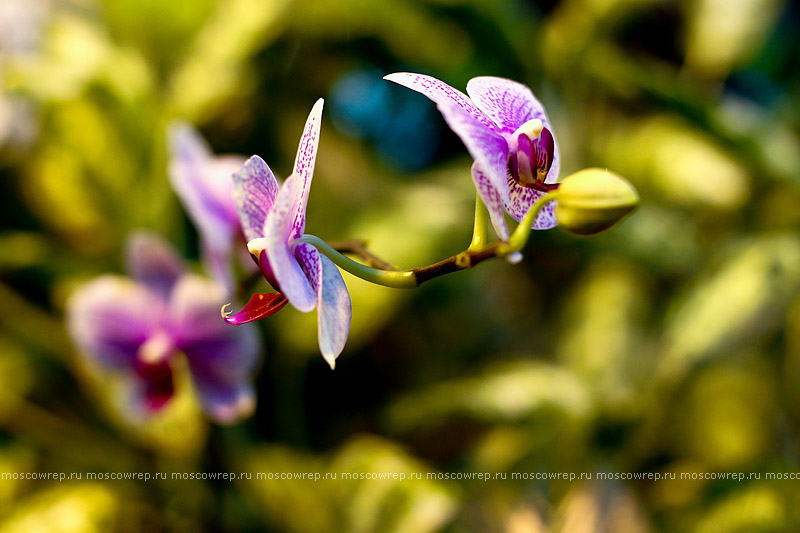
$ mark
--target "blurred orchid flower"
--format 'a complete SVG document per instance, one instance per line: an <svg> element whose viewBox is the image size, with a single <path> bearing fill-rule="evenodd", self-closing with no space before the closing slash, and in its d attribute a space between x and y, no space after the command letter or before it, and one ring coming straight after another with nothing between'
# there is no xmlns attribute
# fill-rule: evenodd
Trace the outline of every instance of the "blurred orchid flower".
<svg viewBox="0 0 800 533"><path fill-rule="evenodd" d="M70 333L79 350L92 360L106 367L128 373L133 380L136 405L151 413L164 406L173 396L173 361L179 351L184 354L203 408L216 421L226 425L251 414L255 406L254 391L251 382L261 345L255 332L229 328L219 320L219 309L227 295L225 289L217 283L186 271L174 250L153 234L139 232L130 237L128 248L128 268L131 278L112 275L104 275L84 285L71 296L67 305L67 321Z"/></svg>
<svg viewBox="0 0 800 533"><path fill-rule="evenodd" d="M214 156L206 142L189 123L179 122L172 125L169 132L171 157L170 168L170 181L200 235L203 256L212 275L230 290L233 284L230 262L230 258L234 243L241 238L242 233L237 211L232 199L233 185L232 174L241 167L245 160L244 156Z"/></svg>
<svg viewBox="0 0 800 533"><path fill-rule="evenodd" d="M471 79L467 85L467 95L437 79L426 75L409 73L393 73L384 78L419 92L434 101L450 127L462 140L475 161L472 167L472 177L479 193L489 212L492 223L499 237L506 241L509 237L503 209L519 222L538 198L556 187L560 164L558 147L549 121L543 107L526 86L510 80L496 77L479 77ZM532 224L533 229L547 229L557 225L554 213L555 202L550 202L541 211Z"/></svg>
<svg viewBox="0 0 800 533"><path fill-rule="evenodd" d="M309 115L300 141L293 172L280 187L268 165L258 156L252 156L234 176L234 197L250 252L256 259L265 278L280 294L255 294L243 310L232 316L224 315L227 322L236 325L261 319L274 313L288 300L298 311L309 312L317 307L318 319L318 335L320 351L331 368L335 368L335 360L342 351L348 335L351 318L351 301L341 273L331 260L320 254L314 246L300 241L304 234L306 210L319 139L323 102L321 98L316 103Z"/></svg>

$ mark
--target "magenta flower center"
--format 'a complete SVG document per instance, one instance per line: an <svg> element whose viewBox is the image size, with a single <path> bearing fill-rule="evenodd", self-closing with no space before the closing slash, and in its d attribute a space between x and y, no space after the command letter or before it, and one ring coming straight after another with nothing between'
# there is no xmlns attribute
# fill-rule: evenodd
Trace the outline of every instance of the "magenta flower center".
<svg viewBox="0 0 800 533"><path fill-rule="evenodd" d="M524 124L514 133L509 142L508 169L511 176L521 185L541 190L550 190L556 188L557 184L545 184L545 180L552 165L554 154L554 139L550 131L536 118Z"/></svg>

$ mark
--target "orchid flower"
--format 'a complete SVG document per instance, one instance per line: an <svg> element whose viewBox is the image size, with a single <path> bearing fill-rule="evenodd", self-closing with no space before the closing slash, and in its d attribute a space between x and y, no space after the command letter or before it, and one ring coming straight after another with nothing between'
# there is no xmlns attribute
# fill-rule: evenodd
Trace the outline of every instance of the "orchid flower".
<svg viewBox="0 0 800 533"><path fill-rule="evenodd" d="M254 390L251 382L261 345L254 331L229 328L219 320L219 308L226 296L226 290L218 283L186 271L174 250L156 236L146 233L136 233L128 242L128 268L131 278L113 275L104 275L79 288L70 298L67 305L67 320L70 333L79 350L92 361L126 374L133 383L134 399L138 407L147 412L157 411L173 397L173 362L178 353L184 354L203 408L216 421L227 424L251 414L255 406Z"/></svg>
<svg viewBox="0 0 800 533"><path fill-rule="evenodd" d="M348 335L351 318L351 301L341 273L331 260L323 255L312 245L301 241L304 235L307 204L319 140L323 103L321 98L315 104L309 115L300 141L293 172L280 187L268 165L258 156L251 157L239 171L234 174L234 199L248 243L249 250L256 260L265 278L280 294L255 294L241 312L231 316L224 314L226 322L236 325L261 319L276 312L286 300L301 312L309 312L316 307L318 318L318 337L321 354L331 367L335 368L335 360L342 351Z"/></svg>
<svg viewBox="0 0 800 533"><path fill-rule="evenodd" d="M179 122L170 127L170 148L171 152L170 175L171 184L200 234L203 256L213 276L230 290L233 284L230 263L230 257L234 244L242 233L237 211L232 198L233 187L232 174L240 168L246 159L242 156L214 156L207 144L194 128L187 123Z"/></svg>
<svg viewBox="0 0 800 533"><path fill-rule="evenodd" d="M427 75L408 73L393 73L384 78L419 92L434 101L450 127L462 140L475 161L472 167L472 176L478 192L489 213L492 224L498 236L503 240L508 240L509 234L503 214L504 210L516 220L521 221L532 205L540 198L556 187L560 164L558 147L543 106L526 86L510 80L494 77L479 77L471 79L467 85L467 95L437 79ZM535 229L549 229L557 224L554 213L555 202L550 202L541 209L531 226Z"/></svg>

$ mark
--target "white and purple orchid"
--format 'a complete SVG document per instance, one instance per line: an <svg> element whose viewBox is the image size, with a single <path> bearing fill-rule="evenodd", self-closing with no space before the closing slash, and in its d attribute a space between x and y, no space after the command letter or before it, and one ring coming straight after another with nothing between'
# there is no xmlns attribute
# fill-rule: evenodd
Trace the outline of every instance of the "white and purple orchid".
<svg viewBox="0 0 800 533"><path fill-rule="evenodd" d="M255 406L254 390L251 382L260 350L260 343L255 331L230 328L219 320L219 309L226 297L226 290L218 283L186 271L175 251L159 238L148 233L135 233L128 242L128 269L131 277L104 275L79 288L70 298L67 305L67 322L71 336L82 354L105 367L126 373L132 382L136 407L145 412L155 412L167 403L174 394L173 375L174 358L181 352L185 355L193 381L204 410L219 423L228 424L251 414Z"/></svg>
<svg viewBox="0 0 800 533"><path fill-rule="evenodd" d="M437 79L426 75L410 73L393 73L384 78L419 92L434 101L450 127L462 140L475 161L472 167L472 176L479 194L489 212L492 224L498 236L504 240L510 238L503 211L507 212L519 222L537 199L556 187L560 164L558 147L543 106L526 86L510 80L496 77L479 77L471 79L467 85L467 95ZM543 207L531 226L535 229L549 229L557 224L554 214L555 201Z"/></svg>
<svg viewBox="0 0 800 533"><path fill-rule="evenodd" d="M242 166L246 158L238 155L214 156L207 143L189 123L179 122L172 125L169 132L171 157L169 171L171 184L200 235L203 256L212 275L230 290L232 286L231 255L235 243L243 240L239 217L232 198L233 188L232 174Z"/></svg>
<svg viewBox="0 0 800 533"><path fill-rule="evenodd" d="M251 157L239 171L234 174L234 199L248 243L248 248L256 260L265 278L279 293L255 294L243 310L234 315L224 315L227 322L236 325L261 319L272 314L282 307L286 300L301 312L309 312L316 308L318 316L318 337L321 354L331 367L335 368L335 360L342 351L348 336L351 318L351 301L341 273L331 260L320 254L314 246L301 241L305 230L306 210L319 140L323 103L321 98L315 104L309 115L300 141L293 172L280 187L268 165L258 156Z"/></svg>

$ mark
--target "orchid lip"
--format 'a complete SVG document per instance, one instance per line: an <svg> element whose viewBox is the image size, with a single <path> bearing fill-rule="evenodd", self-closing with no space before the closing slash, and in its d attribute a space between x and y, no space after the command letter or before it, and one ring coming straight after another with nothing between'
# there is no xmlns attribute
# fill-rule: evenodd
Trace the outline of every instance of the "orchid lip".
<svg viewBox="0 0 800 533"><path fill-rule="evenodd" d="M518 128L509 144L508 169L512 178L522 186L542 191L548 191L556 188L557 184L546 184L545 180L552 165L554 154L554 140L552 134L542 123L539 119L532 119Z"/></svg>

